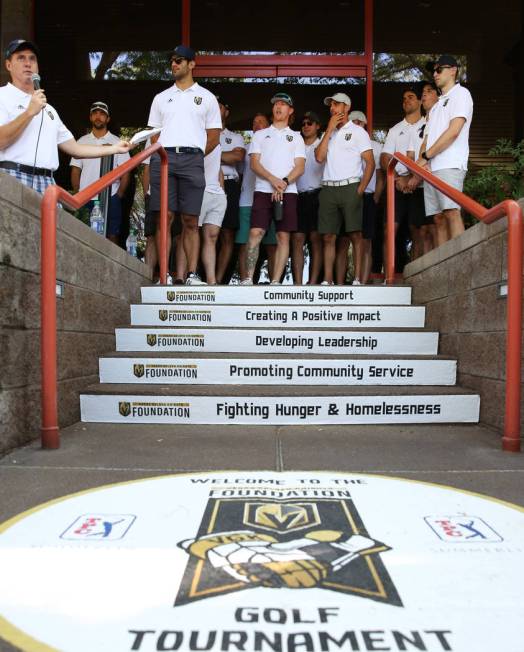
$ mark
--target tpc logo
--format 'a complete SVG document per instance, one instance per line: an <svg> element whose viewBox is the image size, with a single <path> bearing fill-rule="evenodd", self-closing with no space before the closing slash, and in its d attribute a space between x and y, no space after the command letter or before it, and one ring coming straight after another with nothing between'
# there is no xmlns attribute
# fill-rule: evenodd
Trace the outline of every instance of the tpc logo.
<svg viewBox="0 0 524 652"><path fill-rule="evenodd" d="M66 540L111 540L122 539L126 534L137 517L129 514L84 514L76 519L59 537Z"/></svg>
<svg viewBox="0 0 524 652"><path fill-rule="evenodd" d="M498 542L503 541L503 538L481 518L474 516L463 515L459 516L431 516L425 517L425 521L429 526L441 540L449 542L471 542L475 543Z"/></svg>

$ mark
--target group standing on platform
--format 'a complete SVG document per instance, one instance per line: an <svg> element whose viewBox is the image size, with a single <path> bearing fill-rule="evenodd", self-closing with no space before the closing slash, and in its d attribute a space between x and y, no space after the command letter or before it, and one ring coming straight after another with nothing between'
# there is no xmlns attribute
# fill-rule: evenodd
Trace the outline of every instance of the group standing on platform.
<svg viewBox="0 0 524 652"><path fill-rule="evenodd" d="M173 251L169 283L196 285L228 284L237 267L241 286L259 282L261 261L266 259L270 284L281 284L290 258L293 284L303 284L306 243L309 251L308 284L345 284L347 276L348 250L352 247L353 285L368 284L372 268L373 245L380 231L379 206L385 183L385 173L394 151L404 154L457 190L462 190L469 154L468 139L474 106L469 91L457 82L459 65L451 55L442 55L433 65L433 81L407 85L402 95L403 119L389 130L383 146L368 136L366 114L353 110L350 96L339 91L323 99L330 116L322 133L321 118L313 109L303 113L298 132L291 127L296 117L293 99L287 92L278 92L268 99L271 119L262 111L253 116L251 144L245 145L243 136L227 128L232 106L194 81L195 51L181 44L172 51L171 64L174 84L153 98L147 126L160 129L150 142L160 142L168 154L168 242ZM12 81L0 89L0 170L42 193L53 182L53 173L58 167L58 148L71 156L71 187L77 192L100 177L100 157L113 154L115 167L129 158L130 145L109 132L110 110L105 102L95 101L89 110L90 133L75 141L38 85L38 48L34 43L20 39L9 44L4 59ZM465 230L459 206L399 163L395 167L395 232L409 234L413 259ZM153 268L157 265L159 248L160 158L156 153L144 164L146 263ZM121 226L121 201L130 177L125 174L110 190L107 211L107 236L117 242Z"/></svg>

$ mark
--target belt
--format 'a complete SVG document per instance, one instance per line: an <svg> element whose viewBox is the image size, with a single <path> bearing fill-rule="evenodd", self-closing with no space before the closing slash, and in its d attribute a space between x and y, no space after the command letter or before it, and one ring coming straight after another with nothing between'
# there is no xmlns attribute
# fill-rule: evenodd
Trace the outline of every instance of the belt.
<svg viewBox="0 0 524 652"><path fill-rule="evenodd" d="M333 187L346 186L351 184L360 182L361 180L362 179L356 177L354 178L350 178L341 180L331 181L323 181L322 184L324 186Z"/></svg>
<svg viewBox="0 0 524 652"><path fill-rule="evenodd" d="M239 181L239 177L234 175L224 175L224 180L230 180Z"/></svg>
<svg viewBox="0 0 524 652"><path fill-rule="evenodd" d="M53 171L49 169L35 167L18 163L6 161L0 161L0 168L14 170L27 174L42 176L53 177Z"/></svg>
<svg viewBox="0 0 524 652"><path fill-rule="evenodd" d="M174 147L165 147L166 151L171 151L177 153L202 153L202 150L200 148L183 146L176 146Z"/></svg>
<svg viewBox="0 0 524 652"><path fill-rule="evenodd" d="M314 189L307 190L303 191L299 191L298 194L311 194L316 193L320 191L320 188L316 188Z"/></svg>

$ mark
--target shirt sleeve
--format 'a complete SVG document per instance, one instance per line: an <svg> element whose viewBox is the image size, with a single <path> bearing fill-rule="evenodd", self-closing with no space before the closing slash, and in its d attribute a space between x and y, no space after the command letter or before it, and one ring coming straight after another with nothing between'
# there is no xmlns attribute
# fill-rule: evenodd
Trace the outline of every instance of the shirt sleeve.
<svg viewBox="0 0 524 652"><path fill-rule="evenodd" d="M148 126L153 127L162 127L163 125L162 120L162 116L159 105L158 96L155 96L152 103L148 120Z"/></svg>
<svg viewBox="0 0 524 652"><path fill-rule="evenodd" d="M210 105L206 114L206 118L205 129L222 129L222 122L218 102L215 97L211 97Z"/></svg>
<svg viewBox="0 0 524 652"><path fill-rule="evenodd" d="M370 138L366 130L362 129L362 132L358 131L358 149L361 154L366 151L373 149Z"/></svg>
<svg viewBox="0 0 524 652"><path fill-rule="evenodd" d="M300 134L297 134L296 142L295 147L295 153L294 158L306 158L305 144L303 138Z"/></svg>
<svg viewBox="0 0 524 652"><path fill-rule="evenodd" d="M261 131L254 133L249 150L249 155L254 154L260 154L261 152L261 140L259 136L258 135L263 132Z"/></svg>
<svg viewBox="0 0 524 652"><path fill-rule="evenodd" d="M375 158L375 162L376 168L380 168L380 156L382 152L382 146L378 143L374 143L372 142L374 158Z"/></svg>
<svg viewBox="0 0 524 652"><path fill-rule="evenodd" d="M75 167L82 169L83 166L82 159L71 158L70 165L70 166Z"/></svg>
<svg viewBox="0 0 524 652"><path fill-rule="evenodd" d="M395 147L396 135L392 128L388 132L382 151L382 153L386 153L392 155L395 151Z"/></svg>
<svg viewBox="0 0 524 652"><path fill-rule="evenodd" d="M9 121L9 114L6 106L1 102L0 103L0 125L4 125L8 123Z"/></svg>
<svg viewBox="0 0 524 652"><path fill-rule="evenodd" d="M57 132L57 145L66 142L70 140L74 140L74 137L70 130L66 127L57 115L55 116L59 121Z"/></svg>
<svg viewBox="0 0 524 652"><path fill-rule="evenodd" d="M235 134L235 142L233 143L234 147L239 147L245 149L247 149L246 145L243 138L241 134Z"/></svg>
<svg viewBox="0 0 524 652"><path fill-rule="evenodd" d="M472 108L472 101L469 93L454 93L450 98L450 111L449 116L451 120L458 117L461 117L467 120L471 116Z"/></svg>

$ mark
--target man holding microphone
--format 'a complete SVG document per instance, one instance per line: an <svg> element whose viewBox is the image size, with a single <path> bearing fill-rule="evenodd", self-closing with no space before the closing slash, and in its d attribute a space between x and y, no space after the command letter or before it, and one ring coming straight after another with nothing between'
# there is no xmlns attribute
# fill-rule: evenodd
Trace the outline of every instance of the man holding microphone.
<svg viewBox="0 0 524 652"><path fill-rule="evenodd" d="M91 158L128 152L131 146L128 142L124 141L109 146L81 145L77 143L72 134L62 122L56 111L47 101L44 90L39 88L38 63L39 49L31 41L16 39L9 44L5 53L5 65L11 77L11 82L0 88L0 172L8 173L22 183L41 193L50 185L54 184L53 173L59 166L58 149L75 158Z"/></svg>

